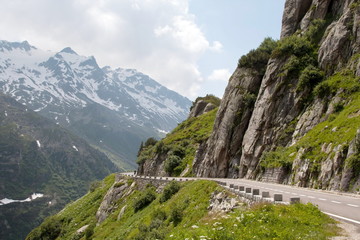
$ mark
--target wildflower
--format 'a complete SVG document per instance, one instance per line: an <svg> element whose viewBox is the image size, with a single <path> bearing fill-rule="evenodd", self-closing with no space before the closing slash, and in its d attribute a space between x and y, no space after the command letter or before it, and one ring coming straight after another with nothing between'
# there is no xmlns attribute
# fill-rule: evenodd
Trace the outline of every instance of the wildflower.
<svg viewBox="0 0 360 240"><path fill-rule="evenodd" d="M236 227L239 225L235 224L232 226Z"/></svg>
<svg viewBox="0 0 360 240"><path fill-rule="evenodd" d="M196 225L192 225L192 228L195 229L200 228Z"/></svg>

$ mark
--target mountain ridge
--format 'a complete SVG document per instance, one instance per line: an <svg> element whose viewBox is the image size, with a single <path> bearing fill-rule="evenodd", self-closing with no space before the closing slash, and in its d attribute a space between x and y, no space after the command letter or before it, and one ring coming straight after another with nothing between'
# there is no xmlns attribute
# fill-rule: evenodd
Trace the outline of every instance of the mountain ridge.
<svg viewBox="0 0 360 240"><path fill-rule="evenodd" d="M161 137L172 129L180 122L186 118L191 104L190 100L164 87L148 76L133 69L111 68L107 66L100 68L93 56L89 57L79 56L70 46L56 53L41 50L32 46L28 42L14 43L0 40L0 90L14 97L18 101L46 117L54 120L59 124L69 129L109 155L114 156L112 160L125 170L134 168L137 150L137 146L148 137L153 136ZM113 123L112 131L102 131L109 123L100 119L115 119L118 123L116 127ZM85 108L95 110L85 114L92 117L96 123L88 125L89 122L84 120ZM132 142L126 142L126 136L129 132L128 128L132 129ZM113 146L112 141L123 142L124 146ZM105 118L99 117L99 112L106 112ZM91 139L86 131L94 131ZM84 113L81 117L77 112ZM77 114L78 118L72 116Z"/></svg>

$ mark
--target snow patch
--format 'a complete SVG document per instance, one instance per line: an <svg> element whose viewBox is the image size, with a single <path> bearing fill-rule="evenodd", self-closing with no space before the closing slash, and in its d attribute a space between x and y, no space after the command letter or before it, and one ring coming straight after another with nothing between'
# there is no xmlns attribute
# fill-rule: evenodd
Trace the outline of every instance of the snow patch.
<svg viewBox="0 0 360 240"><path fill-rule="evenodd" d="M79 151L77 147L74 145L72 146L73 148L74 149L78 152Z"/></svg>
<svg viewBox="0 0 360 240"><path fill-rule="evenodd" d="M6 118L8 115L6 110L5 113Z"/></svg>
<svg viewBox="0 0 360 240"><path fill-rule="evenodd" d="M42 198L44 195L45 194L37 193L33 193L31 196L23 200L16 200L5 198L1 200L0 201L0 205L4 205L16 202L30 202L38 198Z"/></svg>
<svg viewBox="0 0 360 240"><path fill-rule="evenodd" d="M41 146L40 141L38 140L36 140L37 144L40 149Z"/></svg>
<svg viewBox="0 0 360 240"><path fill-rule="evenodd" d="M167 134L170 132L165 130L160 129L155 129L160 133Z"/></svg>

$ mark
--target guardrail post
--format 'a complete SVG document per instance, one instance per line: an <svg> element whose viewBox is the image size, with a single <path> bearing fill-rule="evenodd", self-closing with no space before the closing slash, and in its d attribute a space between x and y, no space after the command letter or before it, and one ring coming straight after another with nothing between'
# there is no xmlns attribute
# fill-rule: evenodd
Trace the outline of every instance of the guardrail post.
<svg viewBox="0 0 360 240"><path fill-rule="evenodd" d="M255 195L260 195L260 190L258 189L253 189L252 194Z"/></svg>
<svg viewBox="0 0 360 240"><path fill-rule="evenodd" d="M275 203L277 201L282 201L283 199L283 195L281 194L274 194L274 199Z"/></svg>
<svg viewBox="0 0 360 240"><path fill-rule="evenodd" d="M270 193L268 192L262 192L262 197L265 198L270 198Z"/></svg>
<svg viewBox="0 0 360 240"><path fill-rule="evenodd" d="M290 204L300 203L300 197L291 197L290 200Z"/></svg>

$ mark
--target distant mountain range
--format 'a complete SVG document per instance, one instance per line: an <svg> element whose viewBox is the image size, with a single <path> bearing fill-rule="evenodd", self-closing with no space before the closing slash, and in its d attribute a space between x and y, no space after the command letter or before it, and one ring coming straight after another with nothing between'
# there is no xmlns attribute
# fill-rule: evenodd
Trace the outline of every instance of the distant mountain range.
<svg viewBox="0 0 360 240"><path fill-rule="evenodd" d="M136 166L135 161L140 142L149 137L163 136L186 118L191 104L190 100L164 87L148 76L132 69L112 69L107 66L100 69L94 57L79 56L75 51L68 47L57 53L41 50L31 45L26 41L20 43L16 42L0 41L0 91L12 96L18 101L44 116L53 120L58 124L67 128L88 141L92 145L106 153L121 169L132 169Z"/></svg>
<svg viewBox="0 0 360 240"><path fill-rule="evenodd" d="M30 230L36 226L47 216L54 213L63 207L67 203L78 198L88 191L90 183L118 170L105 154L93 148L84 140L71 133L65 129L26 107L10 97L0 94L0 239L23 239ZM26 199L26 201L15 201ZM33 196L31 200L28 196Z"/></svg>

